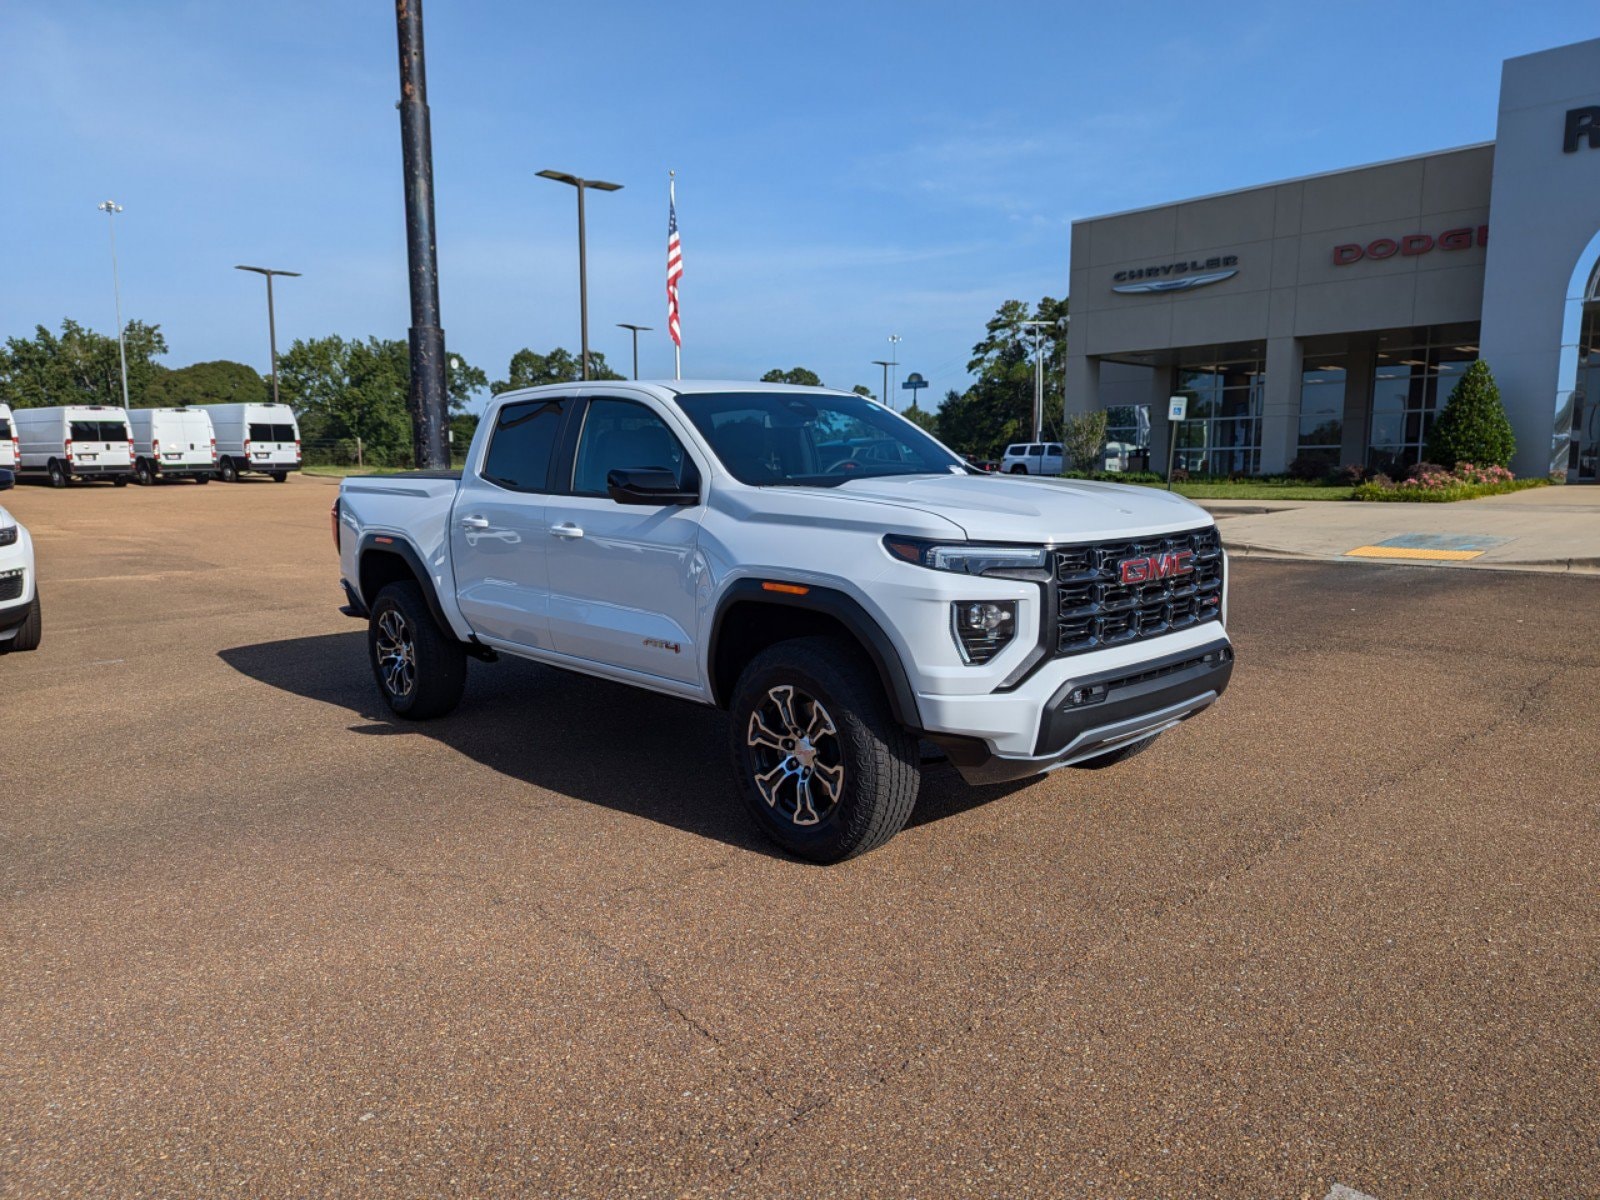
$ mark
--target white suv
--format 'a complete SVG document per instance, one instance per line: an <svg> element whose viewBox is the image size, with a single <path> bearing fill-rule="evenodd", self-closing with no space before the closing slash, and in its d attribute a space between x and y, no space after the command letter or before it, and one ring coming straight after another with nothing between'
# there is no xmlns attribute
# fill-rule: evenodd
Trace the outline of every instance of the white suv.
<svg viewBox="0 0 1600 1200"><path fill-rule="evenodd" d="M0 654L12 651L29 651L37 648L41 641L42 617L35 576L33 547L29 533L4 507L0 507ZM10 490L14 477L10 469L0 469L0 490Z"/></svg>
<svg viewBox="0 0 1600 1200"><path fill-rule="evenodd" d="M1059 476L1064 472L1063 446L1059 443L1020 443L1007 446L1001 461L1000 472L1008 474L1025 474Z"/></svg>
<svg viewBox="0 0 1600 1200"><path fill-rule="evenodd" d="M1230 677L1233 653L1225 629L1226 559L1211 517L1180 496L1133 486L983 476L906 419L857 395L778 385L608 382L505 392L490 402L461 471L345 480L332 514L349 614L367 621L372 673L390 709L408 719L443 716L461 700L468 660L514 655L730 710L733 766L746 804L762 830L794 854L833 862L881 844L904 825L918 794L923 739L937 744L969 782L1014 781L1068 765L1105 766L1127 759L1219 697Z"/></svg>

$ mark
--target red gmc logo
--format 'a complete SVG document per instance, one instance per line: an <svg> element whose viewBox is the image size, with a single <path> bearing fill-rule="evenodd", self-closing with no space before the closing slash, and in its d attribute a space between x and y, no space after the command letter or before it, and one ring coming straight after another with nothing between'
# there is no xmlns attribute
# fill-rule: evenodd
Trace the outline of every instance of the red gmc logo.
<svg viewBox="0 0 1600 1200"><path fill-rule="evenodd" d="M1138 584L1166 579L1194 573L1194 552L1189 549L1121 560L1118 564L1119 579L1122 584Z"/></svg>

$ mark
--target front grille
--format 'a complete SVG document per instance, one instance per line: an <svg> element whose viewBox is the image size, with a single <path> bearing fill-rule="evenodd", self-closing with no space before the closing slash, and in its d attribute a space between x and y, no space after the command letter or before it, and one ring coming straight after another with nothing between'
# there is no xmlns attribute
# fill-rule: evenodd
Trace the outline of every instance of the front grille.
<svg viewBox="0 0 1600 1200"><path fill-rule="evenodd" d="M1053 552L1057 595L1056 654L1066 656L1147 639L1220 618L1224 568L1220 536L1214 526L1165 536L1058 548ZM1119 565L1125 560L1159 556L1182 551L1193 552L1192 572L1163 579L1122 584Z"/></svg>
<svg viewBox="0 0 1600 1200"><path fill-rule="evenodd" d="M23 592L24 580L24 572L19 569L4 573L0 573L0 602L13 601L20 598Z"/></svg>

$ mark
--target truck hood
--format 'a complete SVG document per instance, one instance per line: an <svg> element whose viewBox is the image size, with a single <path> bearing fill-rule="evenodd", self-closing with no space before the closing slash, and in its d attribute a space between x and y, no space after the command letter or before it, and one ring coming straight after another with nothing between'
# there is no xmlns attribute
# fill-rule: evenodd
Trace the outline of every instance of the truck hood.
<svg viewBox="0 0 1600 1200"><path fill-rule="evenodd" d="M833 495L918 509L959 526L970 540L1026 543L1095 541L1135 535L1170 532L1213 523L1209 513L1179 495L1150 487L1018 476L950 475L853 480L831 490Z"/></svg>

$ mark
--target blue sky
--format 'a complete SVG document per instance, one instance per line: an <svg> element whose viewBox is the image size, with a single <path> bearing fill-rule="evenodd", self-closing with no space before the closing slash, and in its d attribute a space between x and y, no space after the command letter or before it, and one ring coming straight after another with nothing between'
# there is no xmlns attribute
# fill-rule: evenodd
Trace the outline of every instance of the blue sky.
<svg viewBox="0 0 1600 1200"><path fill-rule="evenodd" d="M628 369L627 320L658 327L640 341L644 374L671 375L671 348L663 330L667 169L679 171L686 376L754 378L770 366L809 365L833 386L879 385L890 332L901 334L901 370L921 370L936 390L963 385L968 350L1001 300L1065 292L1072 219L1493 138L1500 60L1600 33L1591 4L1535 4L1053 4L1029 10L974 3L590 3L562 5L428 0L426 11L444 325L450 347L497 377L516 348L578 347L575 220L572 190L534 177L545 166L626 184L589 204L591 344ZM172 366L219 357L268 365L261 280L230 269L246 261L304 271L279 287L279 342L328 333L404 337L408 322L393 7L384 3L38 3L0 2L0 337L72 316L108 333L114 327L105 221L94 204L117 199L124 315L162 323Z"/></svg>

